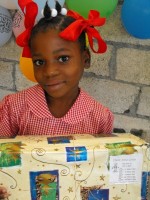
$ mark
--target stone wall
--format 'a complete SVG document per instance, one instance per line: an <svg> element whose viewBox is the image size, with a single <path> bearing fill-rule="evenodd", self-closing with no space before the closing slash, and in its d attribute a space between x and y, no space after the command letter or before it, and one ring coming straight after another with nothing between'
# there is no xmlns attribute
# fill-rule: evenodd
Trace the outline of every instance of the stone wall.
<svg viewBox="0 0 150 200"><path fill-rule="evenodd" d="M129 35L123 27L121 22L120 15L122 3L118 3L117 8L111 17L107 21L105 26L100 29L101 34L107 43L108 45L108 49L106 53L102 55L97 55L92 53L92 61L91 68L85 71L84 76L81 81L80 85L99 101L111 109L115 115L114 132L130 132L137 133L150 132L150 40L140 40ZM2 99L5 95L19 91L35 84L27 80L21 73L19 67L19 60L21 53L21 49L15 43L15 39L13 35L10 41L2 47L0 47L0 99Z"/></svg>

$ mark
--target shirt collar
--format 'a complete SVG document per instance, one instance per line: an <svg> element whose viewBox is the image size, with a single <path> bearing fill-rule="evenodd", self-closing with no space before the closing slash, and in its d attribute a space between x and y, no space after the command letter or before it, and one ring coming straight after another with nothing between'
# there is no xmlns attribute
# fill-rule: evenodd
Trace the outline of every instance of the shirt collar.
<svg viewBox="0 0 150 200"><path fill-rule="evenodd" d="M92 97L91 97L85 92L81 89L80 88L80 93L78 97L73 105L70 109L66 114L66 115L60 118L55 118L50 112L47 105L45 96L44 91L41 87L40 85L37 85L33 87L28 89L27 96L27 102L29 106L30 111L35 115L40 118L52 118L50 119L60 120L70 124L74 124L79 122L86 118L89 113L93 110L94 101Z"/></svg>

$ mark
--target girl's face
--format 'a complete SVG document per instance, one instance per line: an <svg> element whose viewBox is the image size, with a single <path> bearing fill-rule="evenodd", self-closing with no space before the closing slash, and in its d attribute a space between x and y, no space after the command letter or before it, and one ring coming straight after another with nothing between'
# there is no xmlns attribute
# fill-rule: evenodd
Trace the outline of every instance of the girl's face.
<svg viewBox="0 0 150 200"><path fill-rule="evenodd" d="M77 95L79 81L81 78L86 64L86 60L89 56L87 52L81 52L80 47L78 42L67 41L62 39L58 35L58 30L50 30L43 32L38 33L32 40L31 45L31 51L34 69L34 74L37 81L42 87L46 92L49 97L56 98L73 97L71 96Z"/></svg>

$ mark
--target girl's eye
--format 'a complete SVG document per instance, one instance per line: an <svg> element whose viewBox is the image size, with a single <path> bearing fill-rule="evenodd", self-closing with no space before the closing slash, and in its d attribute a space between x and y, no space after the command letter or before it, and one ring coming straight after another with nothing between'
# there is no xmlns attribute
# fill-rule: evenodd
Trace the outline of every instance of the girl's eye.
<svg viewBox="0 0 150 200"><path fill-rule="evenodd" d="M62 56L58 58L59 62L62 62L63 63L68 61L69 60L69 56Z"/></svg>
<svg viewBox="0 0 150 200"><path fill-rule="evenodd" d="M37 66L40 66L44 64L44 61L42 60L36 60L32 62Z"/></svg>

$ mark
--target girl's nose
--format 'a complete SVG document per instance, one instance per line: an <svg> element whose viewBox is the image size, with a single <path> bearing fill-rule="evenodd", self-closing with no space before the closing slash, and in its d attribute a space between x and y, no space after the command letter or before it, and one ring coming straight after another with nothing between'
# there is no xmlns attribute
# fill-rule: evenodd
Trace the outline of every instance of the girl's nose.
<svg viewBox="0 0 150 200"><path fill-rule="evenodd" d="M55 63L51 63L49 62L45 65L44 70L44 75L48 77L51 77L56 76L60 73L59 72L58 68Z"/></svg>

